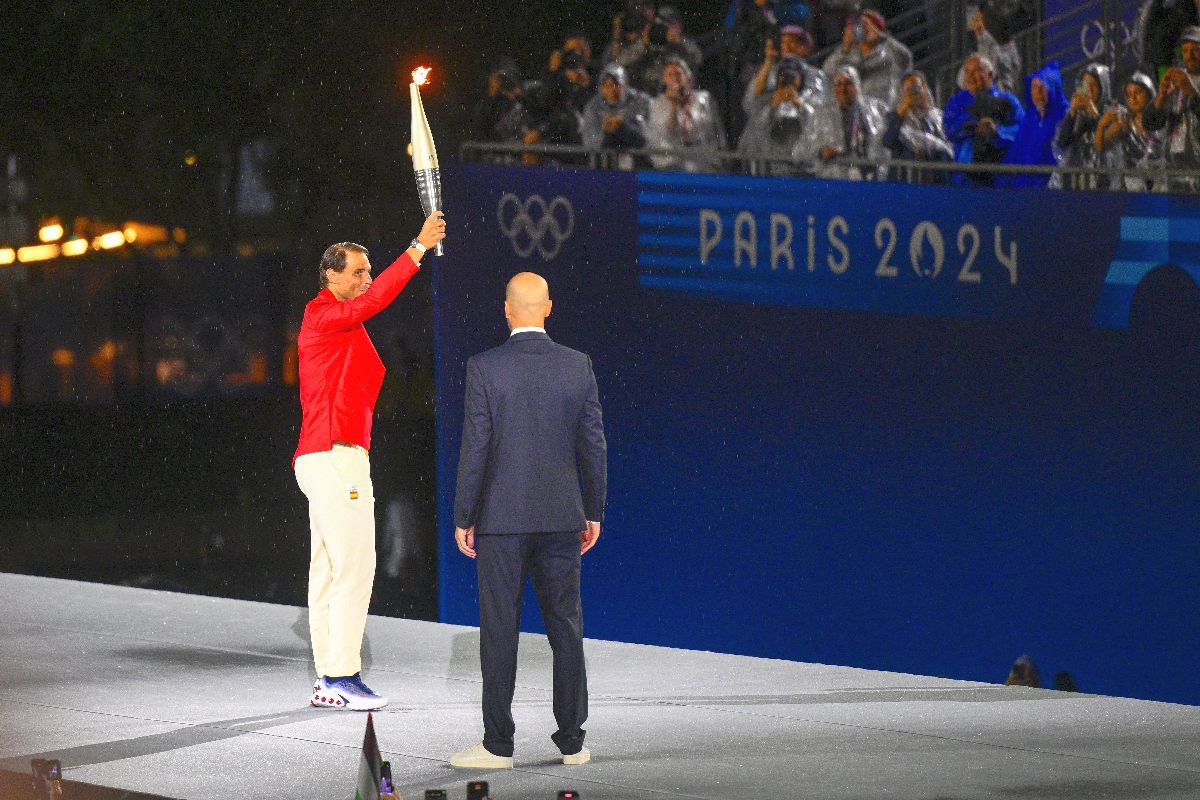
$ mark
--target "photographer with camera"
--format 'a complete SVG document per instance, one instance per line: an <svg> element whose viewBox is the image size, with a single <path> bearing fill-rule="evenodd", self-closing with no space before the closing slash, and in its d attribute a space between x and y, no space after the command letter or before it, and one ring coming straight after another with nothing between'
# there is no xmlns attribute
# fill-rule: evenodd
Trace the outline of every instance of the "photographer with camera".
<svg viewBox="0 0 1200 800"><path fill-rule="evenodd" d="M515 143L523 140L529 116L524 104L524 95L519 68L512 59L504 57L497 60L488 74L486 96L478 102L472 112L471 125L474 137L484 141L507 143ZM508 156L497 156L496 159L504 159Z"/></svg>
<svg viewBox="0 0 1200 800"><path fill-rule="evenodd" d="M1161 138L1146 125L1146 114L1157 94L1153 81L1145 73L1137 72L1124 85L1125 106L1118 105L1103 114L1097 124L1095 145L1103 165L1115 168L1149 170L1161 164L1162 150ZM1112 188L1143 192L1151 190L1151 181L1140 175L1123 175L1114 179Z"/></svg>
<svg viewBox="0 0 1200 800"><path fill-rule="evenodd" d="M803 78L802 96L805 101L815 106L829 99L826 77L822 71L807 63L806 59L812 54L813 40L808 31L797 25L788 25L781 28L778 37L769 38L764 45L763 61L754 78L747 86L743 95L742 106L748 119L753 119L772 98L777 82L777 68L782 58L793 58L798 62Z"/></svg>
<svg viewBox="0 0 1200 800"><path fill-rule="evenodd" d="M1193 26L1185 29L1180 37L1180 48L1184 67L1167 68L1161 80L1157 96L1145 112L1145 125L1151 131L1162 131L1165 138L1164 151L1167 166L1175 168L1200 169L1200 55L1200 27ZM1175 178L1171 180L1171 191L1196 191L1196 180L1191 178Z"/></svg>
<svg viewBox="0 0 1200 800"><path fill-rule="evenodd" d="M601 73L598 93L590 100L583 113L582 136L584 145L590 148L621 149L639 149L645 146L645 126L649 111L650 97L627 84L626 71L618 64L609 64ZM635 167L635 160L630 155L621 155L616 162L619 169L629 170Z"/></svg>
<svg viewBox="0 0 1200 800"><path fill-rule="evenodd" d="M944 162L953 160L954 151L943 129L941 109L937 108L929 91L924 73L916 70L905 75L901 84L901 98L896 108L888 113L882 143L895 159ZM910 182L923 183L944 183L948 174L940 171L921 170L915 175L910 177Z"/></svg>
<svg viewBox="0 0 1200 800"><path fill-rule="evenodd" d="M654 6L632 0L627 2L623 10L614 16L611 38L602 55L602 63L607 64L617 63L625 68L644 52L644 39L654 18Z"/></svg>
<svg viewBox="0 0 1200 800"><path fill-rule="evenodd" d="M801 60L791 55L781 58L775 71L775 86L763 104L751 114L738 144L738 150L742 155L775 158L794 158L796 148L815 110L805 99L808 95L805 74ZM792 165L775 162L767 165L766 174L775 175L797 174L798 170Z"/></svg>
<svg viewBox="0 0 1200 800"><path fill-rule="evenodd" d="M968 57L963 68L963 88L949 99L943 111L944 130L955 151L955 161L959 163L998 163L1012 144L1024 115L1024 110L1018 98L995 87L993 66L987 58L977 53ZM972 172L965 175L954 175L954 184L969 183L984 186L993 186L995 181L994 173Z"/></svg>
<svg viewBox="0 0 1200 800"><path fill-rule="evenodd" d="M562 47L552 52L548 62L549 70L543 81L547 84L557 84L557 90L565 92L571 105L580 114L595 92L591 67L591 48L589 40L580 33L572 32L564 36Z"/></svg>
<svg viewBox="0 0 1200 800"><path fill-rule="evenodd" d="M1091 63L1084 67L1078 78L1065 116L1058 128L1055 143L1060 163L1065 166L1080 167L1095 167L1099 164L1095 144L1095 132L1101 114L1112 105L1110 69L1100 63ZM1094 175L1076 175L1067 176L1068 187L1077 189L1104 188L1105 181ZM1063 176L1055 175L1050 185L1054 188L1063 188Z"/></svg>
<svg viewBox="0 0 1200 800"><path fill-rule="evenodd" d="M901 77L912 69L912 56L907 47L889 34L885 20L878 12L868 10L848 19L843 29L842 43L827 58L823 65L824 72L831 80L842 66L853 66L860 77L863 93L880 100L888 107L895 106Z"/></svg>
<svg viewBox="0 0 1200 800"><path fill-rule="evenodd" d="M635 45L626 53L633 58L627 63L627 72L634 87L650 95L657 94L663 66L671 59L679 59L685 62L694 75L702 61L702 52L696 43L684 35L682 19L674 6L665 5L659 7L655 19L646 29L641 46Z"/></svg>

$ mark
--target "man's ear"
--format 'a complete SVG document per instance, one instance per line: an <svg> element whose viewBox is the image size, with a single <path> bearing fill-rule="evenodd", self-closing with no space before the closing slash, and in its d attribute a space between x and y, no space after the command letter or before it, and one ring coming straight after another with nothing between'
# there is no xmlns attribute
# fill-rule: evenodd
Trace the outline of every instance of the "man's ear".
<svg viewBox="0 0 1200 800"><path fill-rule="evenodd" d="M553 304L551 300L548 299L546 309L546 317L549 317L551 313Z"/></svg>
<svg viewBox="0 0 1200 800"><path fill-rule="evenodd" d="M511 319L511 315L509 301L505 300L504 303L504 314L506 319Z"/></svg>

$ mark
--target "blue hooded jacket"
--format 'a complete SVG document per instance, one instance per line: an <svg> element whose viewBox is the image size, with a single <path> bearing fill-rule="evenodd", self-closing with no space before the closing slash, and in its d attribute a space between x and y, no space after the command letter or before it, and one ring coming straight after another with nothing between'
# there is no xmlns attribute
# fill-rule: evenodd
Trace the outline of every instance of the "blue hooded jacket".
<svg viewBox="0 0 1200 800"><path fill-rule="evenodd" d="M1058 163L1052 150L1057 127L1065 115L1069 105L1064 95L1061 75L1057 61L1051 61L1039 70L1027 76L1025 89L1026 111L1012 145L1006 153L1004 164L1053 165ZM1045 187L1051 176L1047 174L1032 174L1028 175L1005 175L998 178L997 185L1016 186ZM1048 97L1044 115L1038 113L1032 99L1032 83L1034 79L1040 80L1046 87Z"/></svg>

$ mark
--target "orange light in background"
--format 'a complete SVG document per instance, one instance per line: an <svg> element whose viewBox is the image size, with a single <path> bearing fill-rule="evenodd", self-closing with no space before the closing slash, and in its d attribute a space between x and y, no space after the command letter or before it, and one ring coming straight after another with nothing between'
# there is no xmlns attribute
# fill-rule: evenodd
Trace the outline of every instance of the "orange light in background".
<svg viewBox="0 0 1200 800"><path fill-rule="evenodd" d="M124 231L114 231L97 236L93 241L93 246L99 249L113 249L123 246L126 242L126 237Z"/></svg>
<svg viewBox="0 0 1200 800"><path fill-rule="evenodd" d="M183 163L189 167L194 167L198 162L198 156L194 151L189 149L185 153L183 157Z"/></svg>
<svg viewBox="0 0 1200 800"><path fill-rule="evenodd" d="M85 239L73 239L61 244L61 255L70 257L82 255L88 251L89 247L89 242Z"/></svg>
<svg viewBox="0 0 1200 800"><path fill-rule="evenodd" d="M172 239L178 244L182 244L186 242L187 238L187 234L185 229L181 227L175 227L172 231Z"/></svg>
<svg viewBox="0 0 1200 800"><path fill-rule="evenodd" d="M0 248L0 265L4 265L13 264L16 260L16 251L12 248L5 247L7 248Z"/></svg>
<svg viewBox="0 0 1200 800"><path fill-rule="evenodd" d="M58 242L64 236L65 232L63 225L55 221L40 227L38 234L39 240L44 243Z"/></svg>
<svg viewBox="0 0 1200 800"><path fill-rule="evenodd" d="M17 258L21 263L25 263L48 260L56 258L60 255L60 248L58 244L43 244L23 247L17 250Z"/></svg>
<svg viewBox="0 0 1200 800"><path fill-rule="evenodd" d="M426 84L428 80L427 76L431 72L431 68L427 67L418 67L412 71L411 75L415 84L419 86Z"/></svg>
<svg viewBox="0 0 1200 800"><path fill-rule="evenodd" d="M73 350L65 348L58 348L51 352L52 363L57 367L62 368L68 368L73 366L75 362L75 354Z"/></svg>
<svg viewBox="0 0 1200 800"><path fill-rule="evenodd" d="M0 405L9 406L13 404L13 377L11 372L5 371L0 373Z"/></svg>
<svg viewBox="0 0 1200 800"><path fill-rule="evenodd" d="M136 221L127 221L122 228L127 241L131 243L135 242L140 246L160 243L168 241L170 237L169 231L165 226L149 224Z"/></svg>

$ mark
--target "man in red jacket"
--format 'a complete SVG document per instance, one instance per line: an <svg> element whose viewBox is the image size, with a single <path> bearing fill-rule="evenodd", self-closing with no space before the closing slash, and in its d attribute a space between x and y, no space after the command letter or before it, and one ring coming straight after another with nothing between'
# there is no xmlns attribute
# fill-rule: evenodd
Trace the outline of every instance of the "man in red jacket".
<svg viewBox="0 0 1200 800"><path fill-rule="evenodd" d="M368 711L384 706L388 701L365 685L361 678L360 650L372 589L376 561L374 503L368 456L373 409L386 371L362 323L389 306L416 272L423 254L446 236L441 212L433 212L404 254L372 281L366 248L349 242L330 245L319 264L320 293L306 305L298 341L302 427L293 464L299 486L308 499L312 547L309 578L309 621L317 679L310 702L314 706Z"/></svg>

